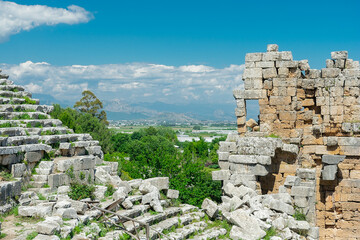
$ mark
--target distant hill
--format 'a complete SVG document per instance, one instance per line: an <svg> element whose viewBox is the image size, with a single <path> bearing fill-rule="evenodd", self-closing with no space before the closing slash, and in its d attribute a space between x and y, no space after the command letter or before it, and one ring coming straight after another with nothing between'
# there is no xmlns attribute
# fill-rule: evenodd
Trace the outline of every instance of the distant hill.
<svg viewBox="0 0 360 240"><path fill-rule="evenodd" d="M129 103L116 99L111 101L105 100L103 102L104 108L106 112L109 120L138 120L142 119L171 122L196 122L200 120L225 121L231 121L235 122L236 118L234 112L236 105L235 101L229 104L223 103L202 103L180 104L171 104L160 102L151 102ZM50 95L44 94L33 94L33 97L40 99L40 103L50 105L57 103L64 107L72 107L74 103L69 101L56 99ZM258 105L255 100L247 103L248 117L256 119L259 111Z"/></svg>

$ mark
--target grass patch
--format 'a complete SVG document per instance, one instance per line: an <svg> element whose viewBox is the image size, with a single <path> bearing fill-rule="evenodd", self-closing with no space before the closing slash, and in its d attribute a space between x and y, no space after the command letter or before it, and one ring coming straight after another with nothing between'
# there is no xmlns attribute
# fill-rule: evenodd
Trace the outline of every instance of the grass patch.
<svg viewBox="0 0 360 240"><path fill-rule="evenodd" d="M295 212L293 216L295 220L302 221L306 221L306 216L303 212L303 210L295 206Z"/></svg>
<svg viewBox="0 0 360 240"><path fill-rule="evenodd" d="M25 104L32 104L32 105L36 104L36 101L29 98L30 97L25 96L24 98L25 100Z"/></svg>
<svg viewBox="0 0 360 240"><path fill-rule="evenodd" d="M12 181L16 179L14 178L13 178L12 174L9 172L5 170L4 170L0 172L0 180L7 181Z"/></svg>
<svg viewBox="0 0 360 240"><path fill-rule="evenodd" d="M31 233L27 235L26 240L31 240L35 238L38 234L38 233L34 231L34 232Z"/></svg>
<svg viewBox="0 0 360 240"><path fill-rule="evenodd" d="M0 233L0 239L5 238L7 235L4 233Z"/></svg>
<svg viewBox="0 0 360 240"><path fill-rule="evenodd" d="M273 133L265 137L276 138L280 138L280 136L276 135Z"/></svg>
<svg viewBox="0 0 360 240"><path fill-rule="evenodd" d="M37 193L37 195L40 201L41 200L46 200L46 197L41 194L42 193Z"/></svg>
<svg viewBox="0 0 360 240"><path fill-rule="evenodd" d="M275 228L272 227L270 228L266 231L266 234L264 238L262 239L266 240L270 240L271 238L272 237L277 235L277 232Z"/></svg>

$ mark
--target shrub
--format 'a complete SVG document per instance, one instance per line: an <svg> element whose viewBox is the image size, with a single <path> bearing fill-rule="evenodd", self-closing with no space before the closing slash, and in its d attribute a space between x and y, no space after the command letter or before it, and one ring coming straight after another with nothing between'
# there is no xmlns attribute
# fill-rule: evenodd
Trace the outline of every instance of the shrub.
<svg viewBox="0 0 360 240"><path fill-rule="evenodd" d="M114 191L115 193L115 187L114 189L113 185L110 184L106 184L107 189L104 195L106 196L104 197L108 197L112 195L113 195Z"/></svg>
<svg viewBox="0 0 360 240"><path fill-rule="evenodd" d="M86 198L95 199L94 193L95 189L95 186L91 185L76 183L71 183L70 186L70 191L68 194L69 197L74 200L80 200Z"/></svg>

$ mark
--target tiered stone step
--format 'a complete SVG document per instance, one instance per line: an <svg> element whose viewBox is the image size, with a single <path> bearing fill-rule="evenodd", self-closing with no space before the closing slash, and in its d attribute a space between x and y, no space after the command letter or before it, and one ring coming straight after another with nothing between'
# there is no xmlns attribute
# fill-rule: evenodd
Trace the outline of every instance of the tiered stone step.
<svg viewBox="0 0 360 240"><path fill-rule="evenodd" d="M0 95L0 104L26 104L26 102L27 102L25 98L11 98L1 97ZM29 98L30 101L33 102L34 105L39 104L39 99L37 99Z"/></svg>
<svg viewBox="0 0 360 240"><path fill-rule="evenodd" d="M25 91L20 91L16 92L12 91L0 90L0 95L1 97L14 98L20 98L27 97L31 98L32 96L33 95L29 92Z"/></svg>
<svg viewBox="0 0 360 240"><path fill-rule="evenodd" d="M0 112L42 112L47 114L53 111L53 106L43 105L38 105L24 104L18 105L6 104L2 104L4 105L0 105Z"/></svg>
<svg viewBox="0 0 360 240"><path fill-rule="evenodd" d="M46 127L60 127L62 126L62 122L60 120L56 119L29 119L31 120L25 119L27 120L0 120L0 126L4 125L5 124L10 124L21 127L26 127L31 125L31 127L41 128Z"/></svg>
<svg viewBox="0 0 360 240"><path fill-rule="evenodd" d="M32 119L49 119L50 117L51 116L47 114L42 112L0 112L0 118L6 120L13 120Z"/></svg>

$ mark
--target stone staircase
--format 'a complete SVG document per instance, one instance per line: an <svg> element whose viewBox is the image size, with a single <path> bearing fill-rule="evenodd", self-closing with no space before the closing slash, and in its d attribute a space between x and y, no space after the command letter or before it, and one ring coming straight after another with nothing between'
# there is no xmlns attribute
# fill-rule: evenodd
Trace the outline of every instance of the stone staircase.
<svg viewBox="0 0 360 240"><path fill-rule="evenodd" d="M45 191L43 187L47 188L47 192L55 190L58 186L67 185L73 180L83 182L94 183L96 165L112 165L108 167L104 166L99 168L106 169L108 174L116 175L116 171L117 165L113 163L103 163L103 153L98 141L93 140L90 134L77 134L62 124L60 120L51 118L50 113L53 109L53 106L39 105L39 99L33 99L30 92L25 91L24 87L15 84L9 80L7 75L0 74L0 165L9 169L17 180L21 180L23 186L27 186L36 191ZM1 197L4 201L0 205L5 204L5 200L9 197L14 197L12 192L4 190ZM118 175L112 177L119 181ZM1 187L6 183L1 182ZM20 191L16 191L18 195Z"/></svg>

